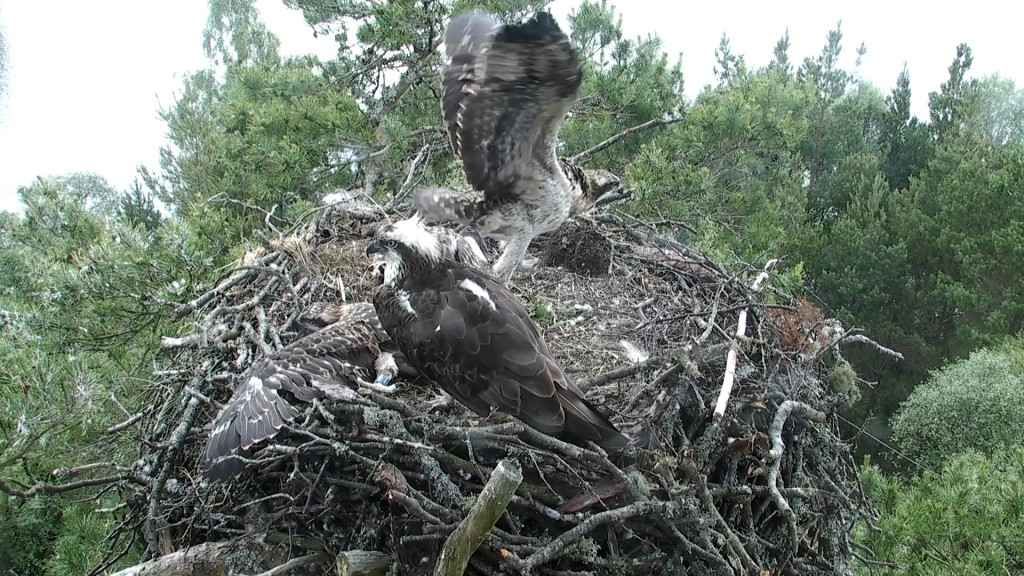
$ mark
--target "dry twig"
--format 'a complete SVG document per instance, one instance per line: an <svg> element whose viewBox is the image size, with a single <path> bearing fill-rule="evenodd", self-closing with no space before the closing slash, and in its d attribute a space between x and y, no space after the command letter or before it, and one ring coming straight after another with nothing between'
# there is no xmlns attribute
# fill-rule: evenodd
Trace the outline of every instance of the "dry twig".
<svg viewBox="0 0 1024 576"><path fill-rule="evenodd" d="M681 116L667 119L656 118L632 127L612 136L596 145L573 156L572 159L574 162L581 163L591 156L613 145L619 141L643 131L658 127L662 127L681 122L686 118Z"/></svg>
<svg viewBox="0 0 1024 576"><path fill-rule="evenodd" d="M743 308L740 312L737 323L736 336L731 345L728 356L725 374L714 412L715 419L720 419L724 416L735 378L740 341L746 336L747 308ZM779 260L773 259L768 262L751 286L751 292L759 291L761 283L767 279L770 272Z"/></svg>

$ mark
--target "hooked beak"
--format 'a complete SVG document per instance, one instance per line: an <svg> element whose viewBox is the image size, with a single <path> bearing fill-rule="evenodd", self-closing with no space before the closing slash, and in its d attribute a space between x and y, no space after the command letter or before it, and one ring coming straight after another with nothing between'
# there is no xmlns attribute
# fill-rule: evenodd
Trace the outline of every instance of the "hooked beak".
<svg viewBox="0 0 1024 576"><path fill-rule="evenodd" d="M626 189L626 188L621 182L611 187L599 196L595 201L595 205L599 205L619 199L625 199L631 197L631 191Z"/></svg>
<svg viewBox="0 0 1024 576"><path fill-rule="evenodd" d="M376 240L372 240L367 246L365 252L367 256L377 253L381 253L385 251L384 247L381 243Z"/></svg>

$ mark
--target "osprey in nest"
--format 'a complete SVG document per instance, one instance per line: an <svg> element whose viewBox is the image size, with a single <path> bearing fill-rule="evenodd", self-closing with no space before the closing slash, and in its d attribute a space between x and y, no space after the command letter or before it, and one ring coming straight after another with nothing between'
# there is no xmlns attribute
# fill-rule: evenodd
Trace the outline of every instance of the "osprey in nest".
<svg viewBox="0 0 1024 576"><path fill-rule="evenodd" d="M464 192L428 187L416 190L413 202L426 220L437 223L455 221L475 227L481 233L505 244L492 272L505 283L524 259L533 237L556 229L570 216L583 212L608 195L621 190L620 178L605 170L584 170L573 162L556 154L556 144L562 122L578 97L584 74L576 51L549 12L540 12L524 23L505 25L488 13L473 11L455 16L444 33L448 63L443 72L442 112L454 153L460 160L472 191Z"/></svg>
<svg viewBox="0 0 1024 576"><path fill-rule="evenodd" d="M257 362L243 373L231 399L215 419L202 464L211 480L225 480L244 470L245 462L234 455L247 456L254 445L272 438L287 424L298 416L298 411L288 399L304 403L327 396L342 401L354 398L354 389L358 386L386 393L395 391L396 387L388 384L395 378L412 379L418 376L383 329L372 304L367 302L344 304L316 302L300 314L296 322L300 338ZM445 228L434 230L436 244L445 256L471 266L485 266L487 262L475 240ZM383 268L379 263L373 271L378 280L383 281ZM372 374L377 374L374 382L366 381Z"/></svg>
<svg viewBox="0 0 1024 576"><path fill-rule="evenodd" d="M306 312L300 322L308 330L325 325L257 362L243 374L231 399L215 419L203 460L203 466L211 480L224 480L244 470L245 463L234 454L246 456L255 444L273 438L282 427L296 418L299 412L282 393L299 402L309 402L326 396L341 400L354 398L354 388L359 385L389 392L387 385L396 376L414 377L416 373L406 362L387 351L389 338L382 329L372 304L363 302L343 305L319 303ZM373 384L365 381L372 371L378 375Z"/></svg>
<svg viewBox="0 0 1024 576"><path fill-rule="evenodd" d="M522 421L541 432L566 441L581 443L590 440L610 450L625 447L630 440L590 403L559 367L527 310L511 292L491 274L447 258L436 235L416 216L382 228L365 250L383 264L383 283L374 291L373 302L384 330L414 369L478 415L487 416L495 408Z"/></svg>

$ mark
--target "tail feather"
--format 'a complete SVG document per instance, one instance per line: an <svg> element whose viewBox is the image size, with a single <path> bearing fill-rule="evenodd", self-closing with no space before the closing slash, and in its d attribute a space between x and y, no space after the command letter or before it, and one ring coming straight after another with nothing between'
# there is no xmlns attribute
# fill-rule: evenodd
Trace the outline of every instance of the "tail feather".
<svg viewBox="0 0 1024 576"><path fill-rule="evenodd" d="M482 192L474 191L460 192L446 188L434 187L421 187L413 192L413 203L425 221L435 224L450 222L454 221L463 224L471 224L484 213L485 209Z"/></svg>
<svg viewBox="0 0 1024 576"><path fill-rule="evenodd" d="M571 391L561 391L557 394L564 413L564 424L562 430L554 435L566 441L581 441L592 440L604 449L615 451L622 449L630 443L630 439L624 434L603 414L590 402L581 395L577 395Z"/></svg>

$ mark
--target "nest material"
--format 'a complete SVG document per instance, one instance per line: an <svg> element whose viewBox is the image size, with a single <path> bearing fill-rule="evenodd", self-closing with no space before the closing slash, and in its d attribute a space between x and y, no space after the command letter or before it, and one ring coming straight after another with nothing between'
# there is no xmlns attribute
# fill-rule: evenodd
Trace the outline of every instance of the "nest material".
<svg viewBox="0 0 1024 576"><path fill-rule="evenodd" d="M596 276L608 274L612 263L613 244L592 221L582 220L569 220L557 229L540 240L540 263L547 267L559 267L576 274L587 276Z"/></svg>
<svg viewBox="0 0 1024 576"><path fill-rule="evenodd" d="M833 411L846 400L830 392L826 383L829 342L809 305L769 307L746 287L758 269L741 283L710 261L641 223L609 215L552 235L561 253L576 256L601 243L610 257L600 277L583 276L544 265L513 277L513 290L524 300L565 370L623 431L653 431L658 447L614 456L552 440L499 413L483 420L457 404L437 409L438 391L420 382L390 396L360 390L361 400L303 405L304 415L254 454L251 473L224 484L207 484L198 466L212 418L231 394L237 375L256 359L291 341L287 326L312 302L326 300L368 301L372 288L363 251L376 222L329 207L297 235L256 252L208 293L178 309L194 319L194 334L167 340L171 366L156 373L159 394L145 424L146 435L135 474L125 535L142 536L152 557L254 533L287 547L290 558L310 558L309 567L348 550L384 552L395 558L390 574L431 574L440 549L488 481L497 462L507 458L519 463L524 479L505 512L470 561L466 574L849 574L849 529L867 511L849 446L840 439ZM731 346L738 350L734 379L724 418L713 418ZM735 338L738 313L748 309L746 336Z"/></svg>

